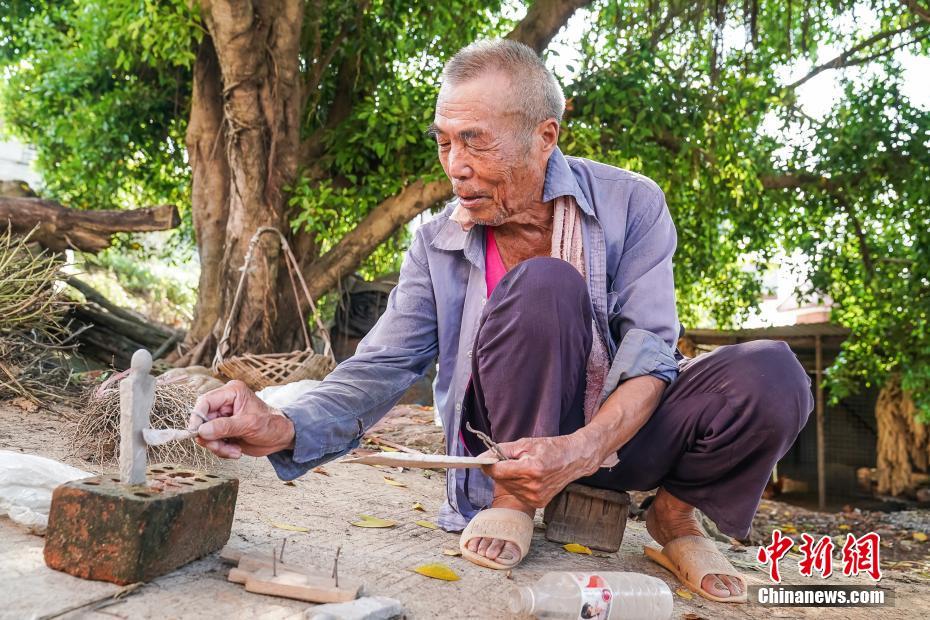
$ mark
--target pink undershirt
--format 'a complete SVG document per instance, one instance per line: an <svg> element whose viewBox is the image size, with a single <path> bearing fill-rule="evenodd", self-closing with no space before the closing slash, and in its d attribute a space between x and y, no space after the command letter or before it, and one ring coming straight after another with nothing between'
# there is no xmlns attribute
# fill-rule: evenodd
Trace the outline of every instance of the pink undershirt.
<svg viewBox="0 0 930 620"><path fill-rule="evenodd" d="M491 293L507 271L500 254L494 236L492 227L486 227L485 239L486 247L485 249L486 261L485 267L486 271L485 277L487 290L487 297L490 297ZM460 429L460 440L463 447L466 445L461 428ZM464 452L469 453L466 447Z"/></svg>
<svg viewBox="0 0 930 620"><path fill-rule="evenodd" d="M486 247L486 276L487 296L489 297L500 280L506 274L507 270L504 264L496 243L492 227L485 227L486 233L485 237Z"/></svg>

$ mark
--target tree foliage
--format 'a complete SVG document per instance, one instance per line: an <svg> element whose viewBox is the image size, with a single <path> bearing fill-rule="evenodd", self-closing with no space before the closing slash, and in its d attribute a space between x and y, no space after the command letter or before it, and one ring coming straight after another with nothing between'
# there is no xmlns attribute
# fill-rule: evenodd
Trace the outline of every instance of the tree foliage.
<svg viewBox="0 0 930 620"><path fill-rule="evenodd" d="M801 253L806 259L810 295L832 299L835 320L853 331L830 375L837 395L882 382L891 372L900 372L921 409L930 415L930 265L928 229L930 113L904 96L900 53L930 54L930 13L918 3L887 0L818 3L765 0L715 2L599 0L587 13L576 66L562 67L569 106L561 141L563 151L626 167L655 179L665 192L680 234L675 276L685 325L711 322L721 327L738 324L759 301L761 273L777 257ZM94 0L41 4L0 0L0 51L9 79L3 91L3 117L11 129L36 147L50 196L76 206L121 207L168 201L185 203L190 179L182 146L191 94L191 67L204 30L198 10L182 0ZM301 118L303 139L300 174L287 191L292 229L313 234L323 254L365 217L417 179L440 179L441 173L423 127L430 121L442 62L474 38L506 34L520 13L520 3L468 0L427 5L402 0L306 4L302 35L302 68L309 85ZM835 104L823 118L810 117L797 93L805 83L824 72L842 76ZM366 262L369 275L395 269L405 238L402 228Z"/></svg>

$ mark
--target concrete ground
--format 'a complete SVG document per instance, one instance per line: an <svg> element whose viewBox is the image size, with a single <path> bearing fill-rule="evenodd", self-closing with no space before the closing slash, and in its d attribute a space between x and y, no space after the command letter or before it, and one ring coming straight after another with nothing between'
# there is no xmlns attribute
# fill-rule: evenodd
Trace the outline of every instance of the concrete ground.
<svg viewBox="0 0 930 620"><path fill-rule="evenodd" d="M629 521L620 553L588 556L567 553L537 530L529 557L510 575L478 567L461 558L444 556L441 550L457 548L458 535L415 525L415 520L434 520L444 494L443 475L334 463L326 464L325 473L310 473L292 484L280 482L264 458L220 463L216 469L239 478L240 488L230 546L268 554L287 537L285 562L329 568L338 546L342 547L339 563L339 575L363 581L366 593L395 597L404 603L408 618L508 618L506 603L514 585L528 584L550 570L605 571L637 571L661 578L675 592L680 586L672 575L642 557L642 547L649 539L642 522ZM227 567L214 554L157 579L115 601L110 596L121 589L111 584L86 581L46 568L42 558L43 538L28 534L4 517L0 518L0 618L262 618L300 618L308 603L248 593L240 586L226 582ZM887 569L879 587L895 591L895 608L819 609L716 604L677 590L673 618L852 618L915 618L926 614L930 578ZM68 454L65 424L57 414L46 412L28 413L0 404L0 448L51 457L91 471L88 464ZM767 573L754 560L754 547L738 554L719 544L734 564L744 572L750 584L767 584ZM415 566L435 562L445 563L462 578L454 582L436 581L411 572ZM398 521L393 529L361 529L350 525L361 513ZM798 575L795 557L781 563L786 583L824 584ZM832 576L828 584L875 583ZM273 523L307 527L308 532L294 532L278 528ZM399 487L385 483L385 474L407 486ZM414 510L414 503L422 504L426 512Z"/></svg>

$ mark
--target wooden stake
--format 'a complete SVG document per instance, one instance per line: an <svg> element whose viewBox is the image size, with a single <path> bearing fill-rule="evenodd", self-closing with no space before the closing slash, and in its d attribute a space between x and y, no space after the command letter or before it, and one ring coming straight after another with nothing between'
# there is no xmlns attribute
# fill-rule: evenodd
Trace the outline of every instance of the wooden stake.
<svg viewBox="0 0 930 620"><path fill-rule="evenodd" d="M821 338L819 334L815 338L815 398L817 465L818 491L818 505L820 510L824 510L826 506L825 456L825 431L824 408L824 397L822 383L823 366Z"/></svg>

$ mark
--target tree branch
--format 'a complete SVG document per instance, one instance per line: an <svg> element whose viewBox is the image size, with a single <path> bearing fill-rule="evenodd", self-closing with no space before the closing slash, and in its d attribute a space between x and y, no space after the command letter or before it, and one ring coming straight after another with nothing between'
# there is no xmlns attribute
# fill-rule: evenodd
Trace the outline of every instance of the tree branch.
<svg viewBox="0 0 930 620"><path fill-rule="evenodd" d="M915 0L902 0L902 3L921 19L926 22L930 23L930 8L926 8L922 6Z"/></svg>
<svg viewBox="0 0 930 620"><path fill-rule="evenodd" d="M336 245L320 258L312 263L305 272L311 296L316 298L333 288L343 276L354 270L363 259L404 225L417 215L451 195L451 185L444 179L427 183L419 181L407 186L398 194L386 200L374 209L350 232L340 239Z"/></svg>
<svg viewBox="0 0 930 620"><path fill-rule="evenodd" d="M77 210L67 208L56 202L37 198L22 198L0 197L0 230L4 230L8 224L16 234L25 234L34 230L30 239L55 252L73 249L90 252L97 252L109 246L111 236L118 232L145 232L167 230L178 226L181 222L175 205L165 205L129 210Z"/></svg>
<svg viewBox="0 0 930 620"><path fill-rule="evenodd" d="M592 0L538 0L530 8L522 21L508 34L506 38L524 43L540 54L546 48L552 39L565 24L577 9L591 4Z"/></svg>
<svg viewBox="0 0 930 620"><path fill-rule="evenodd" d="M860 65L892 52L901 47L916 42L921 39L915 39L902 45L891 48L866 57L854 57L855 54L880 42L917 28L921 24L916 23L893 30L880 32L858 44L846 50L826 63L816 66L803 77L791 84L786 88L795 89L821 73L828 70Z"/></svg>

